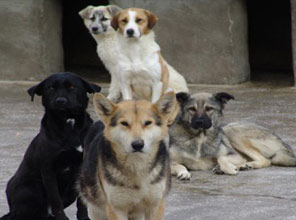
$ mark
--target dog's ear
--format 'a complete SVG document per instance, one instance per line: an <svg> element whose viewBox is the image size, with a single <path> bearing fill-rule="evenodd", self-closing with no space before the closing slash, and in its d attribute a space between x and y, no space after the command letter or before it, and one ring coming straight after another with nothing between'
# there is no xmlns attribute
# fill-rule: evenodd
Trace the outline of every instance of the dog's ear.
<svg viewBox="0 0 296 220"><path fill-rule="evenodd" d="M94 97L93 98L93 102L95 109L96 112L100 117L104 122L105 120L105 119L113 113L116 108L116 104L115 104L103 95L99 93L95 93Z"/></svg>
<svg viewBox="0 0 296 220"><path fill-rule="evenodd" d="M223 107L224 107L224 106L228 101L232 99L234 100L234 96L231 95L227 93L223 92L221 92L217 93L213 94L213 95L217 101L221 103Z"/></svg>
<svg viewBox="0 0 296 220"><path fill-rule="evenodd" d="M167 120L172 121L175 119L171 117L178 115L176 114L174 114L174 110L176 109L177 103L176 97L174 92L170 92L166 93L161 97L160 98L154 105L158 110Z"/></svg>
<svg viewBox="0 0 296 220"><path fill-rule="evenodd" d="M43 95L42 94L43 87L44 83L44 81L43 81L38 84L34 86L27 90L28 94L32 97L31 98L32 103L34 100L34 96L35 94L39 96Z"/></svg>
<svg viewBox="0 0 296 220"><path fill-rule="evenodd" d="M158 17L151 12L147 10L145 10L145 12L148 18L148 28L151 29L152 29L157 22L158 21Z"/></svg>
<svg viewBox="0 0 296 220"><path fill-rule="evenodd" d="M92 93L99 93L101 91L101 87L94 84L90 83L83 79L79 77L83 84L86 90L86 92L91 94Z"/></svg>
<svg viewBox="0 0 296 220"><path fill-rule="evenodd" d="M108 5L107 8L108 11L112 16L113 17L122 10L121 8L116 5Z"/></svg>
<svg viewBox="0 0 296 220"><path fill-rule="evenodd" d="M185 92L180 92L176 94L176 95L177 100L181 105L186 103L189 99L190 98L190 94Z"/></svg>
<svg viewBox="0 0 296 220"><path fill-rule="evenodd" d="M91 12L94 7L95 6L90 6L92 5L88 6L79 12L79 16L80 15L82 19L88 19L90 16Z"/></svg>
<svg viewBox="0 0 296 220"><path fill-rule="evenodd" d="M119 27L119 23L118 19L119 19L120 12L118 13L114 16L113 17L111 23L111 25L116 32Z"/></svg>

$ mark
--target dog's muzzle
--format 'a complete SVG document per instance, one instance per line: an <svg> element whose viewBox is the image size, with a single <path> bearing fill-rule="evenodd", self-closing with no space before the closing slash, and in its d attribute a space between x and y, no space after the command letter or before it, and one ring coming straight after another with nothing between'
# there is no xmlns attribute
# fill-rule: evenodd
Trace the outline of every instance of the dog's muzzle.
<svg viewBox="0 0 296 220"><path fill-rule="evenodd" d="M199 117L193 117L191 121L191 127L194 129L209 129L212 125L212 123L210 119L207 115L203 115Z"/></svg>

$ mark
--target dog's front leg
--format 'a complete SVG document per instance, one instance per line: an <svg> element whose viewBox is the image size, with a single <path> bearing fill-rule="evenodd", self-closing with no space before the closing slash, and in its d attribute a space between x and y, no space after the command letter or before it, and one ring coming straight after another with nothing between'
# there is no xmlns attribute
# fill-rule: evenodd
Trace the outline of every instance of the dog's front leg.
<svg viewBox="0 0 296 220"><path fill-rule="evenodd" d="M127 210L125 211L119 210L114 207L110 204L107 204L106 208L106 212L108 220L128 220L128 215Z"/></svg>
<svg viewBox="0 0 296 220"><path fill-rule="evenodd" d="M159 100L160 96L162 95L162 91L163 83L161 82L155 82L152 86L152 103L154 103Z"/></svg>
<svg viewBox="0 0 296 220"><path fill-rule="evenodd" d="M164 216L165 204L165 199L163 198L160 202L160 203L152 207L146 209L145 218L145 220L162 220Z"/></svg>
<svg viewBox="0 0 296 220"><path fill-rule="evenodd" d="M131 86L125 83L122 83L121 86L121 91L123 99L124 100L132 100L132 93Z"/></svg>
<svg viewBox="0 0 296 220"><path fill-rule="evenodd" d="M46 196L54 216L55 216L55 220L69 220L65 214L63 204L63 202L59 193L56 174L55 173L52 169L53 164L49 163L44 163L46 164L42 166L41 171L42 179L44 187L46 191Z"/></svg>
<svg viewBox="0 0 296 220"><path fill-rule="evenodd" d="M117 78L111 75L111 81L109 90L109 94L108 94L107 98L117 103L119 100L121 95L120 86L120 85Z"/></svg>
<svg viewBox="0 0 296 220"><path fill-rule="evenodd" d="M189 172L188 171L186 167L176 162L172 162L171 165L171 173L173 176L177 176L178 179L183 180L190 180L191 178L191 173Z"/></svg>
<svg viewBox="0 0 296 220"><path fill-rule="evenodd" d="M87 208L83 202L82 202L81 198L78 198L77 201L76 205L77 207L77 219L80 220L90 220L88 216L88 213Z"/></svg>

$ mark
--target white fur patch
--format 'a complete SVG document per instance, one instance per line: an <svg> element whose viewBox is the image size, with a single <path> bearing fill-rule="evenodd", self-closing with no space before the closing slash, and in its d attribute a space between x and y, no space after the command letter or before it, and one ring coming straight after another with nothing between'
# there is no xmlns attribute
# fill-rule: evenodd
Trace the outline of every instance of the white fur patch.
<svg viewBox="0 0 296 220"><path fill-rule="evenodd" d="M81 145L77 147L76 146L76 150L79 152L83 152L83 149Z"/></svg>
<svg viewBox="0 0 296 220"><path fill-rule="evenodd" d="M75 125L75 119L72 119L70 118L66 120L66 123L71 125L72 127L72 129Z"/></svg>

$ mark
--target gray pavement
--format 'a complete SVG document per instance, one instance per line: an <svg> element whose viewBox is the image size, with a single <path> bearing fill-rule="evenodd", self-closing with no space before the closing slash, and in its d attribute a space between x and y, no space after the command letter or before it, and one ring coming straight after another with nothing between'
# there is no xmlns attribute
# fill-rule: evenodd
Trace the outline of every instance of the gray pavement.
<svg viewBox="0 0 296 220"><path fill-rule="evenodd" d="M280 220L289 220L296 219L296 168L269 167L264 169L240 172L236 177L223 175L219 176L212 175L210 171L198 172L193 172L193 179L188 183L184 183L174 180L172 189L167 199L166 213L165 220L204 220L233 220L242 220L246 219L259 220L271 219ZM229 102L225 110L225 122L242 121L255 122L277 132L296 152L296 88L284 86L276 86L265 84L258 84L249 83L236 86L213 86L195 85L191 87L192 92L201 91L217 92L224 91L233 94L237 100ZM0 82L0 202L0 216L6 213L8 209L5 194L6 183L16 170L28 145L38 132L43 110L38 97L33 104L25 91L34 84L25 82L16 83ZM71 206L66 211L71 220L75 220L75 207ZM96 119L91 103L88 109L94 119ZM103 92L107 92L105 84Z"/></svg>

